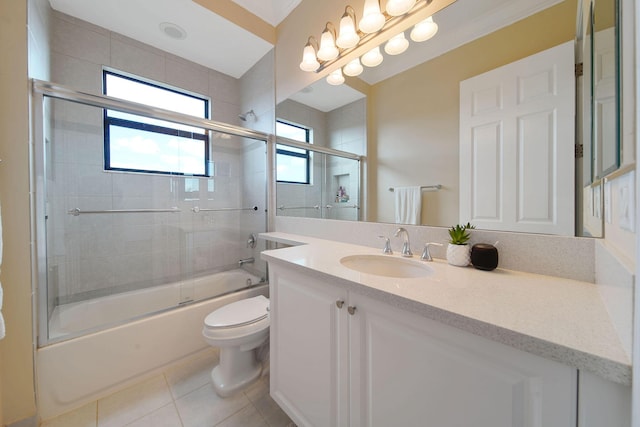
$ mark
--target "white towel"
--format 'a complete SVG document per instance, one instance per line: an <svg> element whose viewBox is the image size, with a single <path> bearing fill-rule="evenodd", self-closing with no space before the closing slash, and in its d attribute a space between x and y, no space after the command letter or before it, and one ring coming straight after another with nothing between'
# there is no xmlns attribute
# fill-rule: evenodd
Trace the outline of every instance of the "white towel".
<svg viewBox="0 0 640 427"><path fill-rule="evenodd" d="M0 285L0 340L5 337L5 324L4 319L2 315L3 297L3 292L1 282ZM1 272L3 247L2 242L2 222L1 205L0 208L0 274Z"/></svg>
<svg viewBox="0 0 640 427"><path fill-rule="evenodd" d="M395 195L395 221L399 224L407 224L420 225L421 217L421 188L418 186L412 186L410 187L396 187L394 191Z"/></svg>

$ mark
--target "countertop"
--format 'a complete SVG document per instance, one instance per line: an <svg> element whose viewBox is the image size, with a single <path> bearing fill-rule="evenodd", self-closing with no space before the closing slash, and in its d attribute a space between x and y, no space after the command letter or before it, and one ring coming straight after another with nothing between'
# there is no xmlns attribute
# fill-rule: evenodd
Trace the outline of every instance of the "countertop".
<svg viewBox="0 0 640 427"><path fill-rule="evenodd" d="M260 238L294 246L262 252L261 257L268 262L286 265L308 274L331 279L332 283L437 321L509 346L577 368L589 371L615 382L627 385L631 385L631 362L618 337L610 317L595 285L587 282L502 269L483 271L470 267L456 267L437 259L426 264L434 270L434 275L417 278L391 278L357 272L342 265L339 260L344 256L362 254L382 254L380 249L284 233L261 233ZM412 258L419 263L419 255ZM396 254L387 256L400 257Z"/></svg>

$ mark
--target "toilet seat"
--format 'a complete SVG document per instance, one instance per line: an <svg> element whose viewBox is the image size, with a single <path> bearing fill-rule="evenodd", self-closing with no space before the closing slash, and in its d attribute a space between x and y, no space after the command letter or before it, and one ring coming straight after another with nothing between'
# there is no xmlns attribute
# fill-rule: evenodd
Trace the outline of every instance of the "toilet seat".
<svg viewBox="0 0 640 427"><path fill-rule="evenodd" d="M232 328L236 328L254 324L268 318L269 314L268 310L269 306L269 300L265 297L261 295L255 297L242 300L229 304L218 309L209 314L205 319L204 323L206 328L211 330Z"/></svg>

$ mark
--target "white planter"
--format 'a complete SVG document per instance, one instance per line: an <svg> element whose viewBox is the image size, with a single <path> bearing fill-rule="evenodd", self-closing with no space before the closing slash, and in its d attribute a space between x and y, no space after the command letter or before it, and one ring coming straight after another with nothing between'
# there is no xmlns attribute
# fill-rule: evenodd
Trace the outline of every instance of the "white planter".
<svg viewBox="0 0 640 427"><path fill-rule="evenodd" d="M456 245L449 243L447 249L447 260L449 264L457 266L468 266L470 263L470 247L468 244L462 245Z"/></svg>

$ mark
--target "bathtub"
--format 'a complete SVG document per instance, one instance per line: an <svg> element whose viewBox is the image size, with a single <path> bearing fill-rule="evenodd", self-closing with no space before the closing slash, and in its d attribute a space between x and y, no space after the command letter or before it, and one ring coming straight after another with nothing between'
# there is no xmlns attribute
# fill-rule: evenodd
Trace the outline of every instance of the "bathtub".
<svg viewBox="0 0 640 427"><path fill-rule="evenodd" d="M96 331L37 349L36 360L38 414L41 419L48 419L110 394L114 391L154 374L167 365L189 355L208 348L201 334L203 320L212 311L231 302L258 295L268 296L268 284L262 283L247 288L248 279L252 284L259 282L258 278L242 270L234 270L191 280L138 291L128 292L79 303L66 304L55 309L50 324L51 334L78 334L89 329ZM203 301L186 304L170 310L165 309L190 300L198 300L203 298L210 298ZM95 330L105 324L117 324L107 329ZM133 321L122 323L129 319L138 317ZM152 315L144 314L164 310Z"/></svg>
<svg viewBox="0 0 640 427"><path fill-rule="evenodd" d="M94 331L101 328L112 326L153 313L158 312L195 301L199 301L227 294L260 283L259 278L243 270L237 269L155 287L121 293L83 301L65 304L55 307L49 322L49 339L55 342L66 336L76 336L87 331Z"/></svg>

